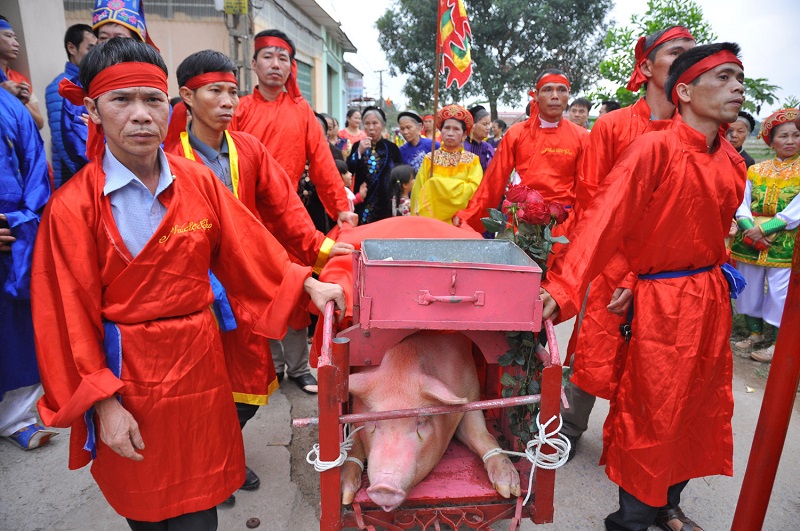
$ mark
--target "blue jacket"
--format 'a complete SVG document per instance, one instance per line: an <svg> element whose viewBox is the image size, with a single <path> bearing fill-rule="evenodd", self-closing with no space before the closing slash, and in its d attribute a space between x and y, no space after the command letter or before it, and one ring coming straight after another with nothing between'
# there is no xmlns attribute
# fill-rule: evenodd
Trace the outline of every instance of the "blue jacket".
<svg viewBox="0 0 800 531"><path fill-rule="evenodd" d="M61 80L66 78L77 84L78 80L78 67L67 61L65 68L65 72L56 77L46 88L46 102L49 122L52 138L52 158L55 186L59 187L82 168L88 162L85 156L86 141L88 136L88 126L82 122L81 115L87 112L85 107L73 105L58 94L58 86Z"/></svg>
<svg viewBox="0 0 800 531"><path fill-rule="evenodd" d="M30 304L30 280L33 249L42 211L50 195L49 177L43 141L30 114L18 99L5 90L0 90L0 213L5 215L12 234L16 239L11 245L11 252L0 251L0 327L2 334L0 345L0 401L4 392L37 383L39 379L35 356Z"/></svg>

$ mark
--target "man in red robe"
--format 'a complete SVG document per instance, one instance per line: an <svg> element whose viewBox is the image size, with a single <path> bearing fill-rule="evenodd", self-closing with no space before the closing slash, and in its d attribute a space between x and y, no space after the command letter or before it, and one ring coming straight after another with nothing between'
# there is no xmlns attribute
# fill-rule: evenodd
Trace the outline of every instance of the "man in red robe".
<svg viewBox="0 0 800 531"><path fill-rule="evenodd" d="M164 144L167 151L201 163L208 167L265 226L299 263L313 267L318 274L329 257L338 254L351 254L353 245L336 243L317 230L285 172L259 141L248 133L226 131L239 101L235 66L228 57L218 51L206 50L188 56L177 68L177 77L184 104L174 107L170 130L178 128L177 141L171 146ZM223 348L241 428L256 414L258 406L265 405L278 384L267 338L253 333L252 316L238 307L231 308L237 322L235 328L222 333ZM247 466L246 480L241 489L254 490L261 484L258 476ZM186 116L187 107L193 119L188 127L178 119Z"/></svg>
<svg viewBox="0 0 800 531"><path fill-rule="evenodd" d="M548 201L557 201L570 207L575 204L578 165L587 141L588 131L563 118L563 112L569 98L570 83L564 73L556 69L547 69L538 77L530 118L509 128L486 171L480 185L465 209L458 212L453 220L454 224L466 223L479 232L485 232L480 218L489 217L488 210L499 206L512 172L516 170L523 185L536 190ZM558 226L554 232L555 236L565 234L570 223L569 219L565 225Z"/></svg>
<svg viewBox="0 0 800 531"><path fill-rule="evenodd" d="M292 264L281 245L211 172L184 158L164 154L159 148L167 128L168 112L166 66L154 48L131 39L113 39L93 49L80 65L81 88L64 81L61 93L75 102L82 100L90 115L89 164L54 195L43 214L35 250L31 285L38 361L45 393L38 405L43 421L50 426L71 427L69 467L80 468L94 458L91 472L112 508L127 518L132 529L216 530L216 507L244 482L244 453L216 320L210 307L213 297L208 274L210 268L224 284L229 298L252 316L254 333L277 338L285 331L288 316L305 290L317 306L333 299L343 308L342 288L312 280L310 268Z"/></svg>
<svg viewBox="0 0 800 531"><path fill-rule="evenodd" d="M669 68L677 56L694 46L693 36L683 26L673 26L639 39L635 50L636 64L627 88L636 93L642 86L646 86L646 94L633 105L602 116L594 123L580 168L576 211L587 208L598 187L625 150L636 138L648 132L675 128L680 122L680 118L664 89ZM619 251L591 283L583 315L578 319L568 350L568 364L572 367L573 375L566 391L570 407L562 412L564 425L562 431L572 442L571 456L574 456L578 439L588 427L588 421L596 397L610 399L609 387L616 352L624 342L619 330L626 320L619 308L626 301L620 298L624 288L630 288L633 281L630 268Z"/></svg>
<svg viewBox="0 0 800 531"><path fill-rule="evenodd" d="M327 214L340 224L344 223L357 224L358 217L350 210L343 182L334 162L327 139L318 124L312 108L303 97L298 86L294 44L282 31L266 30L255 35L252 67L259 81L252 95L242 97L229 129L250 133L261 141L286 172L296 191L308 163L308 175ZM273 358L279 379L283 377L285 365L287 374L306 392L317 393L317 381L308 371L307 328L311 321L305 308L299 308L290 321L290 329L281 342L273 341Z"/></svg>
<svg viewBox="0 0 800 531"><path fill-rule="evenodd" d="M619 485L620 509L606 518L606 530L641 531L656 523L666 529L697 528L679 509L680 494L689 479L716 474L732 475L732 356L729 343L731 320L729 270L724 240L729 231L732 216L744 196L745 163L720 132L720 125L736 120L743 101L743 73L736 43L723 43L693 48L674 60L664 89L678 107L684 122L672 129L650 133L635 140L603 181L573 232L573 242L567 247L543 284L544 318L559 313L559 319L568 319L578 313L589 281L597 276L619 248L639 280L634 287L632 333L627 349L617 356L611 391L611 409L604 428L603 462L609 478Z"/></svg>

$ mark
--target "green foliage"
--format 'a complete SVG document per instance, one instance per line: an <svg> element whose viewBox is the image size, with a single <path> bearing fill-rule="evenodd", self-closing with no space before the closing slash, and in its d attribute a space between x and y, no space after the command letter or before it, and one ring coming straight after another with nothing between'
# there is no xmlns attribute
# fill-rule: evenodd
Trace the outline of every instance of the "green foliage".
<svg viewBox="0 0 800 531"><path fill-rule="evenodd" d="M770 84L766 78L746 78L744 82L745 90L745 101L743 105L743 110L749 111L757 115L761 113L762 108L764 104L772 105L777 101L777 95L774 93L782 87L776 85Z"/></svg>
<svg viewBox="0 0 800 531"><path fill-rule="evenodd" d="M794 95L790 95L785 98L781 104L782 108L796 108L800 107L800 99Z"/></svg>
<svg viewBox="0 0 800 531"><path fill-rule="evenodd" d="M537 352L543 350L537 339L536 334L527 330L526 332L508 332L507 339L509 350L498 359L499 366L508 367L501 377L503 388L501 392L502 397L523 396L541 394L541 377L544 365ZM510 432L519 439L519 449L524 450L526 443L532 439L532 435L536 433L536 419L539 409L539 403L508 408L506 413L509 421Z"/></svg>
<svg viewBox="0 0 800 531"><path fill-rule="evenodd" d="M670 26L679 25L687 27L699 44L711 43L717 38L709 23L704 20L702 9L694 0L648 0L646 13L632 15L628 25L610 27L603 42L607 50L606 57L599 65L601 77L615 86L615 90L596 93L604 99L615 99L625 106L635 102L638 96L624 89L634 68L634 48L639 37L645 36Z"/></svg>
<svg viewBox="0 0 800 531"><path fill-rule="evenodd" d="M571 79L573 91L577 92L595 82L597 66L602 55L602 40L606 27L603 21L612 4L610 0L467 0L466 5L473 34L472 44L473 76L461 91L440 89L440 102L450 102L477 97L488 100L493 118L498 104L518 105L520 95L531 89L535 78L541 70L553 66L567 72ZM386 54L391 75L408 74L404 91L412 107L422 111L430 108L433 97L437 0L396 0L378 20L379 44Z"/></svg>

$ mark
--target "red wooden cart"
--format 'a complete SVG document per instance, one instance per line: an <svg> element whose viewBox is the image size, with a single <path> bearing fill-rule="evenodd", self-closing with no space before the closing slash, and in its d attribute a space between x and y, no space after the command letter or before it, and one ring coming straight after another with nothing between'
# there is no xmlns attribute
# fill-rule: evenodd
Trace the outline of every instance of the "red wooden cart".
<svg viewBox="0 0 800 531"><path fill-rule="evenodd" d="M513 243L502 240L419 240L365 240L353 261L353 325L333 337L333 304L325 313L322 351L318 365L319 395L319 460L331 462L339 458L345 424L405 416L434 415L474 409L484 409L488 426L501 441L514 442L502 408L539 401L542 422L560 415L562 369L552 322L542 322L542 303L539 297L540 268ZM531 503L524 504L532 464L523 458L516 463L523 491L521 498L503 499L492 487L480 458L454 439L437 467L419 484L412 489L401 507L386 513L367 496L368 477L364 474L361 488L351 506L341 506L340 469L336 467L320 473L321 513L320 530L337 530L348 526L360 529L440 529L443 524L452 528L486 529L499 520L512 519L510 529L517 529L522 518L529 517L536 523L552 523L555 471L535 467ZM378 365L387 349L418 330L458 331L472 340L482 389L481 401L463 405L349 415L348 379L351 367ZM498 365L498 358L507 351L506 331L528 330L539 333L545 328L550 353L545 352L541 395L501 399L500 379L506 368ZM318 419L296 419L295 426L315 424ZM545 446L541 453L555 453L554 449Z"/></svg>

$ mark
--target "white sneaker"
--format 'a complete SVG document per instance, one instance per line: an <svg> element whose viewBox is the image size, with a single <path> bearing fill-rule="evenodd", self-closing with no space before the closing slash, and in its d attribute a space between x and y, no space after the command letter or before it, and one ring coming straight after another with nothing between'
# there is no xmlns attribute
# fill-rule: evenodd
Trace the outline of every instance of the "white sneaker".
<svg viewBox="0 0 800 531"><path fill-rule="evenodd" d="M772 360L774 355L775 345L773 344L763 349L754 351L750 353L750 358L756 361L764 363L770 363Z"/></svg>
<svg viewBox="0 0 800 531"><path fill-rule="evenodd" d="M734 343L733 346L738 349L743 350L749 350L753 348L758 344L764 342L764 338L763 334L756 334L754 333L749 336L743 340Z"/></svg>

